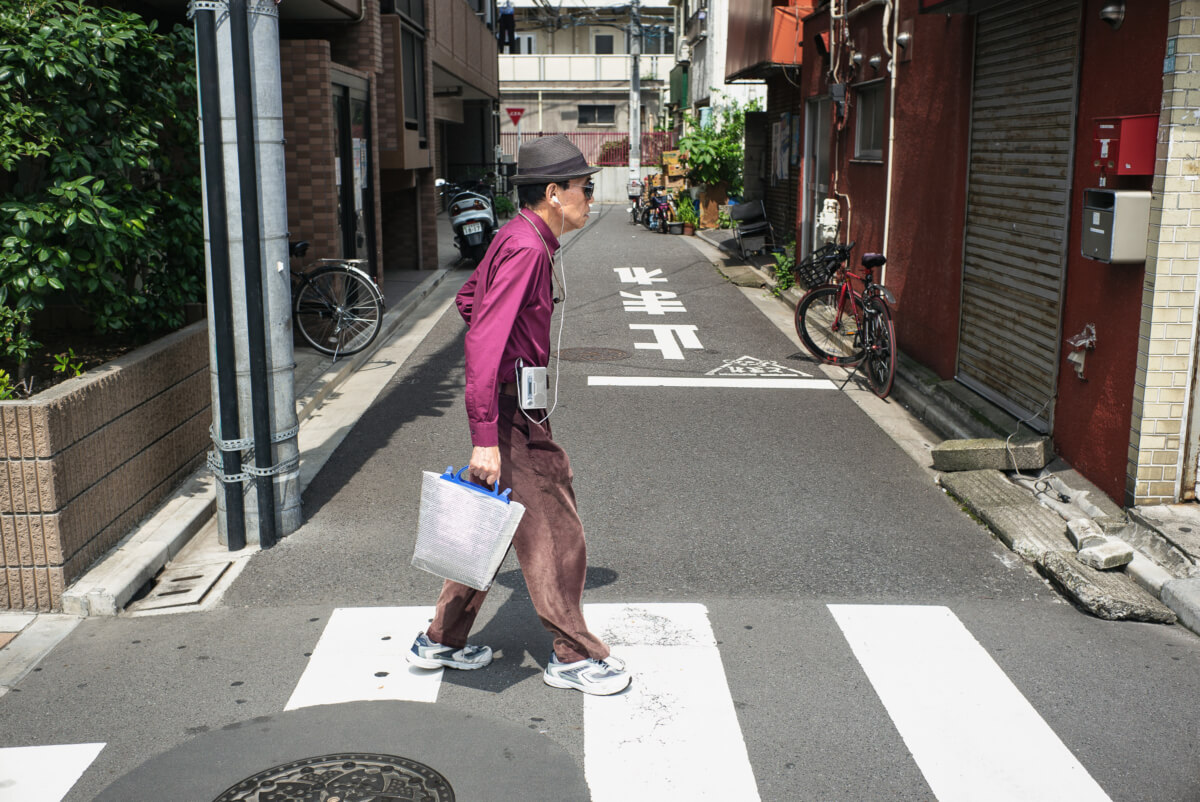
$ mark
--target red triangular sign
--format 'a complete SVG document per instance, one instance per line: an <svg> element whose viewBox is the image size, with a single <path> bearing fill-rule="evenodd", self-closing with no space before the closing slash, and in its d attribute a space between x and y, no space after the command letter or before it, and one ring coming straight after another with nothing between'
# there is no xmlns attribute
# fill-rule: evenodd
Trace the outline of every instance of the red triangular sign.
<svg viewBox="0 0 1200 802"><path fill-rule="evenodd" d="M506 108L506 111L510 118L514 126L518 126L521 118L525 110L524 108Z"/></svg>

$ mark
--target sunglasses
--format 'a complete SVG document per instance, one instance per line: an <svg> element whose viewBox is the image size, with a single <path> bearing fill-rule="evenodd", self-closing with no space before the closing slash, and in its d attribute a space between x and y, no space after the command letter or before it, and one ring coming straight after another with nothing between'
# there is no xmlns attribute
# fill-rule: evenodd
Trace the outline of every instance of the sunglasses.
<svg viewBox="0 0 1200 802"><path fill-rule="evenodd" d="M588 183L574 187L583 191L586 200L592 200L595 186L594 183L589 181Z"/></svg>

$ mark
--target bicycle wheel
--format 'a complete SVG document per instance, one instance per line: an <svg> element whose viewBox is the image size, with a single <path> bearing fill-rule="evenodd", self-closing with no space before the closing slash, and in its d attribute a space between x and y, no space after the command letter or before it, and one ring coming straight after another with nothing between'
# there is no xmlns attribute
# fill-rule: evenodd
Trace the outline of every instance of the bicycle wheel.
<svg viewBox="0 0 1200 802"><path fill-rule="evenodd" d="M303 338L317 350L336 357L358 353L371 344L380 331L383 311L382 297L370 279L360 271L334 265L317 270L305 277L294 303L294 319Z"/></svg>
<svg viewBox="0 0 1200 802"><path fill-rule="evenodd" d="M858 335L858 325L849 301L842 310L838 310L839 288L833 285L825 285L811 290L803 297L797 306L795 314L795 325L798 335L808 351L815 357L825 363L839 365L851 365L860 362L864 353Z"/></svg>
<svg viewBox="0 0 1200 802"><path fill-rule="evenodd" d="M894 380L896 364L896 355L894 326L889 309L884 301L877 297L870 297L864 301L864 334L863 339L865 354L864 365L869 385L878 397L886 398L890 392Z"/></svg>

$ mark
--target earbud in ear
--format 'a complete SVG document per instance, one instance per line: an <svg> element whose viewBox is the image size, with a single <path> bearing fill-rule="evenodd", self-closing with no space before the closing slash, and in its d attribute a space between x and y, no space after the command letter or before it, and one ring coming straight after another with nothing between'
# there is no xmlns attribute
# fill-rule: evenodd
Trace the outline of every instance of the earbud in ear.
<svg viewBox="0 0 1200 802"><path fill-rule="evenodd" d="M561 204L556 195L551 197L551 202L552 204L561 206Z"/></svg>

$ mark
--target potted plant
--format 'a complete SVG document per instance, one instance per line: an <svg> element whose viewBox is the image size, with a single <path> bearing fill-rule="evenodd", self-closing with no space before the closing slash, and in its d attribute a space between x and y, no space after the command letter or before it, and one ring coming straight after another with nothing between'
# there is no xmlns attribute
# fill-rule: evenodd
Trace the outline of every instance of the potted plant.
<svg viewBox="0 0 1200 802"><path fill-rule="evenodd" d="M680 193L676 202L676 219L683 225L683 235L693 235L695 227L699 221L694 202L690 194L686 193Z"/></svg>
<svg viewBox="0 0 1200 802"><path fill-rule="evenodd" d="M699 221L700 228L714 228L718 226L719 209L725 205L730 193L740 196L742 179L744 116L746 110L758 110L757 101L753 101L746 109L742 109L735 100L701 124L696 117L688 117L688 132L679 140L678 147L682 154L691 180L703 187L700 194L701 207Z"/></svg>

